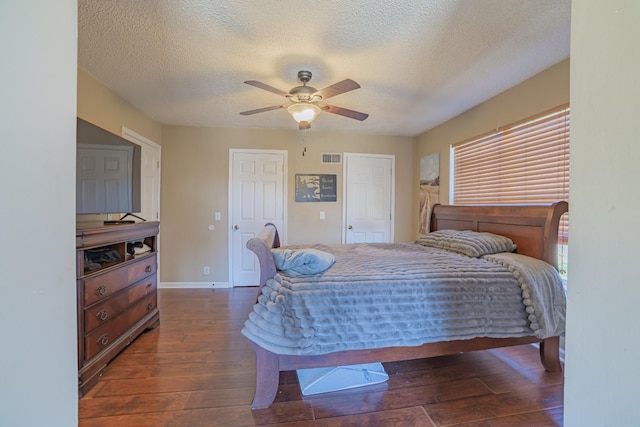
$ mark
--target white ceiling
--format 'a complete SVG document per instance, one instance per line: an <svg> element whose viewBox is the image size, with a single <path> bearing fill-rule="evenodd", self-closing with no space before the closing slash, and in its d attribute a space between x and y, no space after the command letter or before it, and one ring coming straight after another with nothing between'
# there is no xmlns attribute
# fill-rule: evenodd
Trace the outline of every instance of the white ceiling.
<svg viewBox="0 0 640 427"><path fill-rule="evenodd" d="M367 113L370 117L363 122L323 112L309 131L341 131L414 136L455 116L569 57L570 45L570 0L202 0L79 0L78 65L157 122L171 125L297 129L297 125L283 109L243 117L238 112L281 104L287 99L273 93L244 84L244 80L257 80L287 92L297 85L297 71L307 69L314 74L309 85L320 89L347 78L355 80L362 88L330 98L327 103Z"/></svg>

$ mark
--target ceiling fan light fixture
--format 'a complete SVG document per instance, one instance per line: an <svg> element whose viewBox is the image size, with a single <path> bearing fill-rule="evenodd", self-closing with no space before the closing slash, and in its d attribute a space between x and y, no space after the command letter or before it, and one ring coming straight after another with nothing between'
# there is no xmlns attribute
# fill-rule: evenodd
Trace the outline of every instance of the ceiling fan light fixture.
<svg viewBox="0 0 640 427"><path fill-rule="evenodd" d="M295 121L299 123L302 122L306 122L311 123L318 115L321 111L319 107L314 104L306 103L297 103L290 105L287 109L288 113L292 116Z"/></svg>
<svg viewBox="0 0 640 427"><path fill-rule="evenodd" d="M311 72L302 70L298 74L298 78L303 85L295 87L288 92L286 92L261 82L253 80L249 80L245 81L246 84L268 91L280 96L286 97L291 104L282 104L240 112L241 115L251 115L264 112L286 108L288 112L298 124L300 130L309 129L311 124L319 114L322 111L361 121L365 120L368 116L368 114L324 103L326 99L360 88L358 83L350 79L346 79L319 90L307 85L311 78Z"/></svg>

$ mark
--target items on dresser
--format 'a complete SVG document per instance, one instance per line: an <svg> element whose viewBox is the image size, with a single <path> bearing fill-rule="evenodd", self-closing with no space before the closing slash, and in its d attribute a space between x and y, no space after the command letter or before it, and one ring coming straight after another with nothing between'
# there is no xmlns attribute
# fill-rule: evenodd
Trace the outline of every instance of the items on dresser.
<svg viewBox="0 0 640 427"><path fill-rule="evenodd" d="M105 226L101 224L94 226L88 224L77 227L76 235L77 269L79 392L79 396L83 395L98 382L103 370L114 357L147 329L155 328L159 323L159 311L157 305L157 237L159 230L159 222L144 222L140 223Z"/></svg>
<svg viewBox="0 0 640 427"><path fill-rule="evenodd" d="M151 249L148 245L143 242L145 241L137 241L133 242L127 242L127 253L130 255L140 255L144 253L152 251L151 250Z"/></svg>

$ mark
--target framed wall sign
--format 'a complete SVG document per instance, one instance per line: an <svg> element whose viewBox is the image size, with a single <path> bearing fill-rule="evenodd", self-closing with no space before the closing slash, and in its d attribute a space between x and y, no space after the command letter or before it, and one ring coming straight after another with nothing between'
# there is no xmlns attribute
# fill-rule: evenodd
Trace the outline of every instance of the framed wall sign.
<svg viewBox="0 0 640 427"><path fill-rule="evenodd" d="M337 175L333 174L295 174L295 202L333 202L337 201Z"/></svg>

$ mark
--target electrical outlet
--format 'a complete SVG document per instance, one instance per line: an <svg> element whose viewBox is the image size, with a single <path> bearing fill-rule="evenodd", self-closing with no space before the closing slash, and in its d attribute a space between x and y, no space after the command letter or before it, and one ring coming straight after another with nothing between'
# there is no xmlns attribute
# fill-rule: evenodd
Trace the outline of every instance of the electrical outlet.
<svg viewBox="0 0 640 427"><path fill-rule="evenodd" d="M208 266L204 266L203 269L203 275L208 276L210 273L210 267Z"/></svg>

